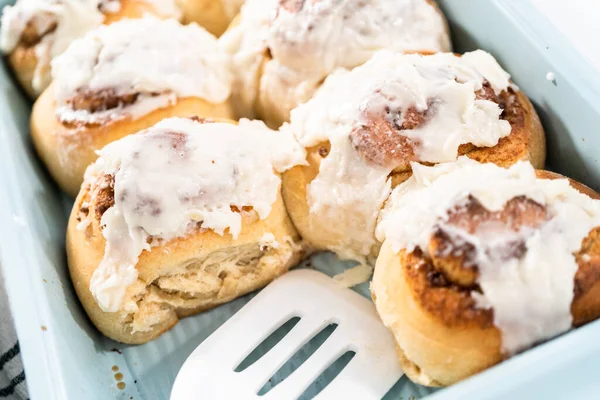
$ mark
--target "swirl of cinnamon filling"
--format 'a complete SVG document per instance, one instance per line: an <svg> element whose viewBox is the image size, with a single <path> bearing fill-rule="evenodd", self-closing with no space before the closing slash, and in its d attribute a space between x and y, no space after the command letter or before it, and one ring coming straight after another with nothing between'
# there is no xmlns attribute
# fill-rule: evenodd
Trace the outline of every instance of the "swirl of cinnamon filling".
<svg viewBox="0 0 600 400"><path fill-rule="evenodd" d="M506 239L493 244L486 251L497 253L502 258L507 260L513 258L521 258L525 252L526 235L516 235L524 228L536 229L549 219L547 207L523 196L513 198L507 202L500 211L489 211L474 197L470 196L462 203L449 211L445 223L436 226L430 240L428 252L435 268L447 280L465 287L475 287L478 272L476 244L462 238L454 232L459 231L487 240L486 235L492 234L500 229L505 229L507 234ZM511 233L516 234L512 238Z"/></svg>
<svg viewBox="0 0 600 400"><path fill-rule="evenodd" d="M388 104L382 109L374 109L368 106L363 108L363 121L350 133L350 139L355 149L366 162L388 168L392 168L396 172L409 171L409 164L413 161L422 161L416 151L422 144L418 136L404 136L403 132L417 129L428 123L440 110L442 101L433 97L427 101L427 105L424 110L420 110L413 106L403 109L392 109ZM523 101L510 86L496 94L490 83L484 80L480 88L475 91L475 99L489 101L498 105L502 112L498 119L508 121L511 126L511 132L517 132L518 137L523 135L518 132L526 128L524 124L525 114ZM457 155L465 155L476 150L485 150L487 147L478 147L470 143L461 143L457 151ZM500 138L499 145L507 147L515 142ZM381 94L376 91L373 96ZM392 103L394 99L386 99Z"/></svg>
<svg viewBox="0 0 600 400"><path fill-rule="evenodd" d="M531 165L521 162L507 169L462 158L456 163L431 167L419 166L413 177L395 189L380 219L378 233L401 258L404 277L417 302L431 315L449 327L468 326L482 328L497 327L502 336L502 354L510 355L600 315L600 302L588 296L600 277L600 201L592 199L578 190L583 185L571 184L565 179L549 180L545 173L536 174Z"/></svg>
<svg viewBox="0 0 600 400"><path fill-rule="evenodd" d="M306 195L310 215L315 217L312 224L327 232L327 236L339 238L339 243L327 246L345 257L362 259L378 245L373 234L378 213L386 199L391 187L408 178L411 172L410 162L430 164L455 160L460 155L467 154L475 159L508 165L522 159L530 159L530 147L536 147L543 155L544 149L531 138L538 135L543 137L539 123L532 129L526 121L538 121L527 99L511 87L509 76L488 53L477 51L458 56L447 52L430 55L392 53L384 50L377 53L367 63L350 71L341 70L331 75L311 100L293 110L288 128L292 131L302 145L309 149L309 161L315 170L311 181L307 182ZM316 147L326 149L316 157L311 154ZM538 166L543 157L534 160ZM340 220L349 223L339 225Z"/></svg>
<svg viewBox="0 0 600 400"><path fill-rule="evenodd" d="M36 25L35 21L31 20L26 23L19 40L19 45L28 48L33 47L41 42L44 36L52 33L56 30L58 25L55 21L51 22L45 26L40 27Z"/></svg>
<svg viewBox="0 0 600 400"><path fill-rule="evenodd" d="M123 20L110 25L99 27L73 43L65 53L55 59L52 65L52 70L57 108L56 113L60 121L66 124L97 124L127 117L136 119L155 109L169 106L180 98L197 97L214 104L222 103L228 99L230 91L230 71L222 66L227 64L227 56L218 50L216 38L195 24L184 26L174 20L162 20L152 17L135 20Z"/></svg>
<svg viewBox="0 0 600 400"><path fill-rule="evenodd" d="M503 336L508 328L499 324L494 307L481 307L482 289L478 282L479 269L474 259L476 250L472 243L466 243L437 231L431 236L427 253L418 248L410 252L403 250L399 253L400 266L396 273L401 274L408 290L406 294L422 312L447 329L457 332L488 332L486 337L488 341L483 347L498 343L495 353L489 353L482 364L472 363L477 368L468 372L471 374L496 363L512 355L516 348L507 348ZM562 282L566 287L573 287L571 294L572 299L565 309L570 315L561 330L577 327L597 319L600 315L600 304L597 293L600 287L600 227L595 227L585 236L579 249L573 253L577 267L571 282ZM479 218L504 224L504 228L510 230L531 225L541 226L549 216L546 208L524 196L511 199L500 212L490 212L475 201L458 213L451 212L453 224L462 225L465 230L471 230L480 224ZM500 253L507 263L526 256L525 242L521 239L497 243L493 250ZM517 349L521 350L557 333L543 331L553 324L538 324L539 336L532 336ZM409 369L414 369L412 376L418 379L414 373L428 375L427 367L423 370L405 355L400 347L399 354ZM516 287L513 292L507 295L507 299L521 297ZM545 285L544 273L540 273L537 285ZM547 318L561 318L551 314ZM439 385L434 380L430 384ZM500 332L492 333L496 328Z"/></svg>
<svg viewBox="0 0 600 400"><path fill-rule="evenodd" d="M479 327L485 328L493 325L494 315L493 309L481 308L471 292L481 293L481 289L477 283L478 269L475 259L475 249L473 244L453 238L440 229L433 234L429 243L429 256L425 256L419 248L403 256L405 269L404 273L420 304L432 314L450 326L462 326L474 322ZM600 279L600 227L592 229L582 242L581 249L575 253L578 268L574 278L574 287L571 311L573 318L573 326L579 326L597 318L600 306L596 305L592 310L587 307L587 296ZM450 218L458 225L466 224L465 229L471 231L482 222L479 218L483 215L489 220L511 225L509 229L516 229L527 226L531 227L540 226L548 217L545 208L531 200L523 197L518 197L511 200L501 212L490 212L484 208L475 200L459 214L451 213ZM526 242L522 239L499 243L494 250L502 252L502 256L507 260L524 257Z"/></svg>

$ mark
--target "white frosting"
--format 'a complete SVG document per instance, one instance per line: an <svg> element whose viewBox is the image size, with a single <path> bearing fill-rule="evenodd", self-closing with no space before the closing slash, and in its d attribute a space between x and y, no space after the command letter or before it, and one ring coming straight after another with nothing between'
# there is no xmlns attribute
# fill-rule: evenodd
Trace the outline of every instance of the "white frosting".
<svg viewBox="0 0 600 400"><path fill-rule="evenodd" d="M149 16L142 19L123 20L107 26L101 26L77 40L60 56L52 62L52 73L55 84L55 95L57 103L57 116L64 121L96 122L129 116L136 118L158 108L164 107L174 102L177 98L198 97L213 103L222 103L230 96L231 74L227 67L228 56L218 50L216 38L196 24L182 25L175 20L162 20ZM118 96L140 93L137 100L131 105L91 113L86 110L73 110L69 101L75 94L83 92L97 92L110 89Z"/></svg>
<svg viewBox="0 0 600 400"><path fill-rule="evenodd" d="M40 42L36 44L34 49L37 59L37 64L32 83L33 88L39 92L49 84L49 76L46 72L52 59L62 53L69 45L73 39L80 37L90 30L100 25L105 18L104 14L115 13L120 10L120 0L18 0L15 5L3 7L0 34L0 47L4 53L10 53L17 45L25 28L30 23L34 25L39 35L43 35ZM177 7L174 0L147 0L156 7L158 12L165 17L179 17L180 12ZM51 32L47 30L55 23L57 28Z"/></svg>
<svg viewBox="0 0 600 400"><path fill-rule="evenodd" d="M307 100L325 77L339 67L351 68L364 63L378 49L390 49L400 51L450 51L450 44L443 18L434 7L425 0L381 0L373 1L351 0L286 1L292 9L298 4L302 7L300 11L290 11L278 0L247 0L242 9L239 25L226 32L222 38L223 45L234 54L234 67L238 73L234 91L241 96L246 109L240 111L250 113L260 84L261 91L271 98L273 104L287 111ZM267 62L259 83L258 71L268 48L273 58Z"/></svg>
<svg viewBox="0 0 600 400"><path fill-rule="evenodd" d="M150 251L153 244L178 238L197 230L197 223L201 223L202 229L209 229L221 235L227 231L235 240L242 229L241 213L232 211L231 207L252 207L261 220L267 217L280 189L280 177L276 174L304 161L304 152L291 136L267 129L262 122L241 121L239 126L223 123L201 124L188 119L172 118L164 120L150 129L109 144L99 152L100 158L86 170L86 182L93 184L107 174L114 175L114 205L105 212L101 219L106 245L104 257L91 278L90 289L102 310L112 312L119 311L126 289L137 279L136 265L140 254L145 250Z"/></svg>
<svg viewBox="0 0 600 400"><path fill-rule="evenodd" d="M392 124L403 121L400 111L415 108L424 113L435 99L428 121L415 129L401 131L402 135L420 142L414 149L417 160L432 162L455 161L459 144L472 143L478 146L495 146L500 138L508 135L511 129L509 122L499 119L501 111L497 104L487 100L476 100L474 92L481 89L483 80L488 80L498 93L508 87L508 76L488 53L476 51L459 58L451 54L439 54L428 56L398 54L383 50L375 54L371 60L351 71L339 70L328 78L312 99L292 111L290 124L281 129L290 129L302 145L308 148L329 141L332 147L329 155L322 160L318 175L308 187L307 194L310 212L323 222L323 229L329 230L332 237L344 237L343 241L331 248L343 257L362 260L377 243L374 234L377 215L389 193L391 185L389 176L395 166L365 161L352 145L351 134L360 127L371 124L366 117L388 121ZM372 148L386 156L379 143L371 143Z"/></svg>
<svg viewBox="0 0 600 400"><path fill-rule="evenodd" d="M572 321L570 309L574 293L574 277L578 267L574 255L581 247L582 241L592 229L600 225L600 201L594 200L572 188L567 179L553 180L536 179L534 168L529 163L520 162L507 169L490 164L480 164L462 156L457 162L428 167L413 163L413 175L409 180L395 188L381 216L377 231L378 239L387 241L395 252L405 249L410 252L418 247L428 256L429 241L434 231L441 227L459 242L468 242L475 246L475 261L479 270L478 283L483 293L471 292L481 308L493 308L495 325L502 331L502 350L511 354L570 329ZM446 223L449 211L461 205L469 194L490 211L500 211L509 200L519 196L524 196L546 207L549 219L536 228L526 227L516 232L499 222L485 223L474 235ZM525 242L525 253L518 256L507 254L506 249L516 240Z"/></svg>
<svg viewBox="0 0 600 400"><path fill-rule="evenodd" d="M261 238L259 242L261 249L264 249L269 247L272 248L279 248L280 244L272 233L265 233Z"/></svg>

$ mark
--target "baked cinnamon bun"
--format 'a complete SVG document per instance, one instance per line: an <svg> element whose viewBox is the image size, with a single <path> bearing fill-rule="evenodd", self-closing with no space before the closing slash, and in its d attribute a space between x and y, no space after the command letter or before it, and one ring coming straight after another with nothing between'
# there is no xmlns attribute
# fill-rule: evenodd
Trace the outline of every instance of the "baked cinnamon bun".
<svg viewBox="0 0 600 400"><path fill-rule="evenodd" d="M433 1L424 0L381 0L373 1L351 0L247 0L239 16L221 39L223 46L232 53L235 76L233 95L234 105L239 115L246 117L259 117L273 127L277 127L289 119L290 110L309 99L325 78L337 68L351 68L366 62L374 52L380 49L388 49L404 52L427 51L450 51L450 41L445 19Z"/></svg>
<svg viewBox="0 0 600 400"><path fill-rule="evenodd" d="M411 162L430 164L455 160L461 154L476 160L506 166L521 160L528 160L539 169L543 166L545 157L545 139L537 114L526 96L511 83L508 75L488 53L480 50L459 56L449 53L440 53L432 55L402 54L383 50L375 54L371 60L351 71L341 70L331 75L311 100L292 111L290 124L282 126L282 130L290 130L307 150L307 165L298 166L285 173L283 192L288 210L301 236L317 249L335 251L340 257L364 261L376 257L380 243L374 235L377 217L392 188L411 176Z"/></svg>
<svg viewBox="0 0 600 400"><path fill-rule="evenodd" d="M398 354L406 374L415 382L430 386L449 385L478 372L534 345L599 317L600 311L600 196L583 185L544 171L536 172L529 162L519 162L506 169L492 164L480 164L463 156L458 162L429 166L413 163L413 176L394 190L380 218L377 230L378 236L384 242L376 264L371 290L379 315L396 338Z"/></svg>
<svg viewBox="0 0 600 400"><path fill-rule="evenodd" d="M50 70L51 60L63 52L73 40L84 35L88 31L102 24L107 24L123 18L139 18L147 14L163 18L180 18L180 11L174 0L18 0L14 6L5 6L2 11L2 18L0 30L0 49L8 56L8 60L19 82L31 98L36 98L51 82Z"/></svg>
<svg viewBox="0 0 600 400"><path fill-rule="evenodd" d="M178 0L178 5L182 8L183 14L184 22L195 22L202 26L214 35L219 36L225 31L231 22L238 13L245 0Z"/></svg>
<svg viewBox="0 0 600 400"><path fill-rule="evenodd" d="M124 343L143 343L155 338L176 324L179 318L197 313L264 286L299 261L302 251L297 234L286 212L280 192L281 181L279 173L304 159L303 150L290 136L269 130L262 122L242 120L239 125L171 117L142 132L112 143L99 151L100 158L87 169L85 180L70 217L67 233L67 250L69 269L76 292L92 321L104 335Z"/></svg>
<svg viewBox="0 0 600 400"><path fill-rule="evenodd" d="M183 25L176 21L147 17L142 19L123 20L107 26L101 26L77 40L60 56L52 64L53 83L40 97L34 106L31 118L31 130L37 150L53 177L64 190L75 197L79 189L85 169L96 157L95 151L115 140L153 125L166 117L179 116L199 116L221 118L233 117L229 101L232 76L226 67L228 56L219 51L216 39L197 24Z"/></svg>

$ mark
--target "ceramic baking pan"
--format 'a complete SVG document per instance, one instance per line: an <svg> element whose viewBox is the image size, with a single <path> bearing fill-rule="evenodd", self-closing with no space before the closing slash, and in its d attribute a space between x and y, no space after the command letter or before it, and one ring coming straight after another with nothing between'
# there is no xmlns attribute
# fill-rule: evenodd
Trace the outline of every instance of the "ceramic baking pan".
<svg viewBox="0 0 600 400"><path fill-rule="evenodd" d="M28 118L31 107L4 65L0 69L0 257L21 346L31 398L48 400L69 399L167 399L176 373L190 352L248 300L248 296L200 315L182 320L175 328L157 340L142 346L124 346L106 339L96 331L79 305L68 277L64 246L64 232L71 201L59 192L36 157L28 133ZM539 0L443 0L439 3L450 20L456 51L460 52L480 47L494 54L535 104L547 132L550 168L582 181L596 189L600 189L600 81L593 59L585 55L538 6ZM441 399L574 398L600 398L600 323L592 323L524 353L460 384L436 392L432 397ZM402 378L387 395L385 399L421 398L434 392ZM348 266L327 253L311 259L307 265L333 275ZM307 397L317 392L330 378L324 376L307 391ZM367 287L364 283L356 290L367 295ZM282 374L289 373L294 366L292 362ZM310 345L303 352L311 353Z"/></svg>

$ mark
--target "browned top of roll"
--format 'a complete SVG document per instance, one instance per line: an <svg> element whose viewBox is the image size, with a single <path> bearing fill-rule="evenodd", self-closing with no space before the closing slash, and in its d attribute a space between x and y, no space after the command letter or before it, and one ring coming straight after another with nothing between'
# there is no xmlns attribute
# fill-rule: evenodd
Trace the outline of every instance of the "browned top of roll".
<svg viewBox="0 0 600 400"><path fill-rule="evenodd" d="M474 255L475 250L471 244L457 243L439 228L432 236L429 243L429 258L419 248L409 254L404 250L401 254L402 270L417 302L434 317L450 327L469 327L488 328L493 326L494 316L492 309L478 308L471 291L481 291L477 284L478 268ZM516 231L523 227L537 228L550 217L544 206L523 196L512 198L500 211L492 212L484 208L476 199L472 198L461 208L450 210L447 224L460 228L472 234L481 223L495 221L512 230ZM581 249L574 255L579 268L575 275L574 295L571 310L575 327L600 317L600 226L591 231L583 241ZM505 249L507 258L518 257L525 251L524 243L506 243ZM578 183L571 182L576 189L595 198L600 198L598 194ZM554 179L562 176L557 174L540 171L537 177Z"/></svg>
<svg viewBox="0 0 600 400"><path fill-rule="evenodd" d="M353 146L365 161L385 167L393 167L398 172L410 170L409 162L420 161L415 154L414 149L419 143L401 134L403 131L416 129L435 115L436 111L436 100L430 99L427 110L419 111L413 107L399 112L397 116L390 115L391 110L386 106L384 115L377 115L369 114L364 116L366 123L357 127L350 135ZM477 99L491 101L499 105L502 110L500 118L509 122L512 128L510 138L514 133L517 137L520 131L525 128L525 107L516 92L510 87L496 95L489 82L485 81L481 89L475 92ZM475 150L488 148L478 148L471 144L462 144L458 150L458 155L465 155ZM502 146L509 139L503 137L497 145ZM395 121L403 121L396 124Z"/></svg>

